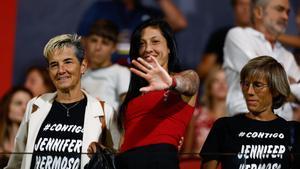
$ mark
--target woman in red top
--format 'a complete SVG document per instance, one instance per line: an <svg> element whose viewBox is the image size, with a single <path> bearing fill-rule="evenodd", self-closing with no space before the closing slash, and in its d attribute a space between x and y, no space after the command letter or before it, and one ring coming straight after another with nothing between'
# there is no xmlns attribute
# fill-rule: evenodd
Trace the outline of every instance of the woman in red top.
<svg viewBox="0 0 300 169"><path fill-rule="evenodd" d="M165 21L157 19L152 19L141 24L133 33L131 40L130 58L134 67L130 68L132 74L129 89L125 100L120 109L119 118L119 127L123 132L124 139L120 149L121 153L117 157L116 162L117 168L128 169L142 169L153 168L158 169L179 168L177 149L178 144L185 131L193 112L199 81L197 74L191 70L184 71L179 73L178 61L175 40L170 27Z"/></svg>

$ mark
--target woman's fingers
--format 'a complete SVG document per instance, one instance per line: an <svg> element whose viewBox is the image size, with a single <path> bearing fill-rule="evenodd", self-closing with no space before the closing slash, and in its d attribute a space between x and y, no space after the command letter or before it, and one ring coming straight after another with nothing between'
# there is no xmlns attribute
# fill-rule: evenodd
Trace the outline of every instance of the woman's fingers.
<svg viewBox="0 0 300 169"><path fill-rule="evenodd" d="M142 58L138 57L140 58L137 58L137 60L133 60L132 63L135 67L130 68L131 71L135 74L145 79L147 78L147 74L150 73L150 72L154 67L149 63Z"/></svg>
<svg viewBox="0 0 300 169"><path fill-rule="evenodd" d="M140 57L135 60L132 61L132 64L138 69L146 74L148 73L156 67L158 63L155 58L151 56L151 57L146 58L146 60Z"/></svg>
<svg viewBox="0 0 300 169"><path fill-rule="evenodd" d="M130 71L139 76L145 79L146 79L147 76L146 73L143 72L139 70L134 68L130 68Z"/></svg>
<svg viewBox="0 0 300 169"><path fill-rule="evenodd" d="M138 61L137 60L133 60L132 63L135 67L144 72L146 73L151 69L149 69L143 65Z"/></svg>
<svg viewBox="0 0 300 169"><path fill-rule="evenodd" d="M150 56L148 60L149 60L151 64L152 61L155 65L157 65L158 67L159 63L155 57L151 56Z"/></svg>
<svg viewBox="0 0 300 169"><path fill-rule="evenodd" d="M152 66L151 60L147 59L149 58L146 59L150 61L147 61L144 59L140 57L136 59L149 70L153 69L153 64Z"/></svg>
<svg viewBox="0 0 300 169"><path fill-rule="evenodd" d="M152 87L151 86L148 86L140 88L140 90L139 91L143 93L148 93L146 92L152 91Z"/></svg>

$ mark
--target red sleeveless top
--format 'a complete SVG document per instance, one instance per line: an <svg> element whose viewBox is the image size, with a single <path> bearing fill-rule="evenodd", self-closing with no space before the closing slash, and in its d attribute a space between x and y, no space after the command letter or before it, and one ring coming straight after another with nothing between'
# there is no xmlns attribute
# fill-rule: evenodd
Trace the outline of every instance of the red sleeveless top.
<svg viewBox="0 0 300 169"><path fill-rule="evenodd" d="M177 147L179 143L180 139L184 134L186 128L192 116L195 107L193 107L184 102L179 94L173 91L168 92L167 96L164 96L165 92L166 91L162 90L158 91L149 92L143 95L137 97L128 103L126 112L125 113L125 117L124 126L125 130L124 141L121 147L121 152L137 147L153 144L166 143L172 144Z"/></svg>

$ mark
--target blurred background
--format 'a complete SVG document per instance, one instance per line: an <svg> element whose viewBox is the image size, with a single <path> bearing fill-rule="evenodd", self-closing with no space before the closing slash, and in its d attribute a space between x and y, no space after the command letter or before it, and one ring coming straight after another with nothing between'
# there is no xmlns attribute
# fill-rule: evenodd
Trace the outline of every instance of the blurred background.
<svg viewBox="0 0 300 169"><path fill-rule="evenodd" d="M33 97L46 92L56 91L49 77L45 60L43 54L43 48L50 38L60 34L71 34L80 32L79 25L89 27L84 21L90 19L96 15L102 15L110 17L119 21L118 26L124 28L124 34L120 31L119 39L125 40L125 50L120 50L122 54L128 55L128 37L130 29L134 29L135 25L153 14L165 14L162 8L164 2L175 5L176 9L172 8L178 15L171 14L173 23L180 25L180 30L175 33L178 45L179 57L183 69L195 69L201 80L201 86L199 92L199 99L192 119L188 127L182 149L181 168L200 168L199 151L214 121L221 116L227 116L225 102L227 91L227 85L224 70L219 66L210 68L206 58L216 55L216 65L221 63L217 63L223 54L219 53L222 48L227 30L235 25L245 26L236 23L237 10L240 15L247 20L247 11L243 8L248 0L240 0L234 8L231 4L232 0L106 0L2 0L0 7L0 49L1 53L0 60L0 143L0 169L6 165L9 155L12 150L16 133L24 114L27 102ZM300 34L300 0L290 0L291 8L288 28L286 32L293 37L298 37L298 45ZM130 11L124 10L124 6L116 5L112 10L103 4L107 1L123 2L134 1L139 10ZM293 104L294 120L300 121L300 104ZM300 48L297 44L295 49L289 48L295 55L300 65ZM97 8L90 9L95 3L99 1ZM92 17L84 17L88 10ZM129 63L126 59L123 63Z"/></svg>
<svg viewBox="0 0 300 169"><path fill-rule="evenodd" d="M0 39L1 58L0 67L1 76L0 85L0 96L13 85L20 85L24 82L26 70L33 65L46 65L45 61L42 55L43 48L46 42L52 37L59 34L68 33L76 33L80 21L85 10L97 0L68 0L64 1L58 0L45 1L35 0L2 0L0 7L0 20L1 24ZM179 48L179 54L183 68L195 68L199 62L205 46L210 34L221 27L233 25L233 15L230 3L230 0L172 0L185 16L188 22L188 27L177 33L176 36ZM295 13L293 7L300 0L291 0L292 8L290 14L288 33L293 34L297 33L295 22ZM140 0L143 5L158 8L157 3L153 0Z"/></svg>

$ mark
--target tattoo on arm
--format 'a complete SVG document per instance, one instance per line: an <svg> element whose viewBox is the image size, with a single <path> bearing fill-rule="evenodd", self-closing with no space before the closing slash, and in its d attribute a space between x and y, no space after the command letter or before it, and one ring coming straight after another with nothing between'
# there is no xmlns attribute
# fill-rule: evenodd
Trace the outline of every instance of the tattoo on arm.
<svg viewBox="0 0 300 169"><path fill-rule="evenodd" d="M184 71L174 75L176 81L176 85L175 90L178 91L178 92L188 96L192 96L197 93L199 86L199 78L196 72L192 70L186 70Z"/></svg>

